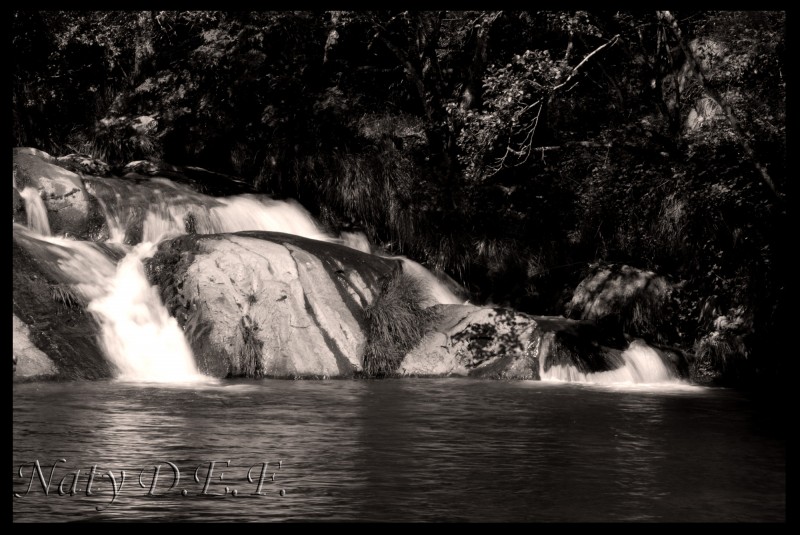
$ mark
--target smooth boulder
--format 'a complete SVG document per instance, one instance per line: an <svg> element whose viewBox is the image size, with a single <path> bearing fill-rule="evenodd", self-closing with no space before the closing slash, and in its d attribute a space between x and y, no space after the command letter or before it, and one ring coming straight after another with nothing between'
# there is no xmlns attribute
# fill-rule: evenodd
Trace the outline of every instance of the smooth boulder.
<svg viewBox="0 0 800 535"><path fill-rule="evenodd" d="M400 262L363 253L344 246L281 233L250 231L226 234L181 236L161 243L156 254L146 263L150 282L159 286L164 303L185 331L201 372L218 377L242 377L316 378L352 376L362 369L364 348L366 343L363 311L378 295L381 281L400 269Z"/></svg>

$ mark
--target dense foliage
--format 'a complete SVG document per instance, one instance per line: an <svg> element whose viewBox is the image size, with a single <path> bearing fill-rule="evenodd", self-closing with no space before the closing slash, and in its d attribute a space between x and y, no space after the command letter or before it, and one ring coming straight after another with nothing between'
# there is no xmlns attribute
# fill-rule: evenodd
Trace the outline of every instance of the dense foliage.
<svg viewBox="0 0 800 535"><path fill-rule="evenodd" d="M405 254L462 282L481 301L509 305L534 313L562 313L571 290L596 263L622 263L658 272L676 284L673 344L701 356L703 366L738 375L773 377L783 372L779 343L787 318L788 208L785 151L785 12L458 11L290 12L146 11L15 11L12 16L13 100L13 145L33 146L58 155L80 151L118 165L134 159L161 159L243 176L266 194L295 197L334 229L359 228L387 251Z"/></svg>

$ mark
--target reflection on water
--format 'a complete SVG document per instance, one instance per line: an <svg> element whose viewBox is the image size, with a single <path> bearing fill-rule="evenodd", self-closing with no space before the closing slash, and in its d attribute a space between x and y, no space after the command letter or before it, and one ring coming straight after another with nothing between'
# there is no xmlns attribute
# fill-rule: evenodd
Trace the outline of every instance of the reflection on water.
<svg viewBox="0 0 800 535"><path fill-rule="evenodd" d="M358 521L587 522L785 521L785 434L760 424L760 416L748 400L731 391L682 386L655 389L606 387L535 382L504 382L451 379L369 381L226 381L205 385L154 385L113 382L36 383L14 385L13 472L15 521L123 520L134 521ZM58 459L46 496L37 473L31 482L33 462L39 460L45 483ZM89 497L85 493L92 466L96 473Z"/></svg>

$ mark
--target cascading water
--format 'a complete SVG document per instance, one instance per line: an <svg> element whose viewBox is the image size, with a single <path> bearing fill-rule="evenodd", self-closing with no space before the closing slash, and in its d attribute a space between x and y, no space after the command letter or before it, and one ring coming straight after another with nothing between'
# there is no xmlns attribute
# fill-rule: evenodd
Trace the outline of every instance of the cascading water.
<svg viewBox="0 0 800 535"><path fill-rule="evenodd" d="M625 351L621 352L622 365L612 370L590 373L583 373L574 367L566 365L551 365L545 372L544 365L540 358L540 378L544 381L607 384L632 383L639 384L680 383L681 381L673 375L656 350L639 340L634 340Z"/></svg>
<svg viewBox="0 0 800 535"><path fill-rule="evenodd" d="M20 196L24 199L27 216L27 227L45 236L50 236L51 232L46 207L37 189L29 186L19 192Z"/></svg>
<svg viewBox="0 0 800 535"><path fill-rule="evenodd" d="M361 232L343 232L339 238L326 233L305 208L294 200L280 201L274 200L264 195L246 194L216 198L197 193L187 187L164 178L151 180L150 186L142 183L134 193L128 184L120 181L106 181L114 190L112 202L100 201L104 209L113 241L122 243L128 226L133 222L133 210L122 201L126 197L139 198L138 203L146 210L142 227L142 241L156 243L168 237L184 234L190 230L202 234L228 233L249 230L280 232L332 243L338 243L369 254L373 252L368 240ZM432 273L421 265L403 256L389 256L403 262L404 269L426 285L431 297L427 305L440 304L460 304L465 301L456 295Z"/></svg>
<svg viewBox="0 0 800 535"><path fill-rule="evenodd" d="M56 237L45 236L14 223L14 231L20 242L44 265L49 265L69 287L87 302L87 309L97 320L100 326L100 343L107 357L118 368L118 378L124 380L156 382L206 382L211 380L197 371L192 353L181 329L162 304L155 288L148 284L142 260L155 252L153 244L145 243L129 249L128 253L117 263L95 244Z"/></svg>
<svg viewBox="0 0 800 535"><path fill-rule="evenodd" d="M183 382L197 381L203 379L197 370L192 352L175 318L171 317L161 302L156 289L147 282L143 261L156 251L153 243L145 242L134 247L117 265L116 273L107 286L107 293L89 303L87 309L97 317L101 327L101 342L107 355L120 371L119 378L125 380Z"/></svg>

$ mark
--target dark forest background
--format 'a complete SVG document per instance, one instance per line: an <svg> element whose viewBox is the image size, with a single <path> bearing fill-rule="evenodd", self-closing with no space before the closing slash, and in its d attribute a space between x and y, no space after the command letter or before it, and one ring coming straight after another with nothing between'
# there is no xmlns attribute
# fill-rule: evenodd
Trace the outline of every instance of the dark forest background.
<svg viewBox="0 0 800 535"><path fill-rule="evenodd" d="M388 253L403 254L455 279L471 292L474 302L497 304L536 314L562 314L575 286L598 265L624 264L662 274L672 283L671 306L663 312L662 341L759 379L776 380L786 372L784 337L788 331L789 252L796 241L789 227L786 166L785 12L681 11L597 11L312 11L238 12L198 11L15 11L11 15L12 146L32 146L56 155L82 153L118 166L139 159L202 167L241 178L274 198L294 197L333 231L360 230Z"/></svg>

